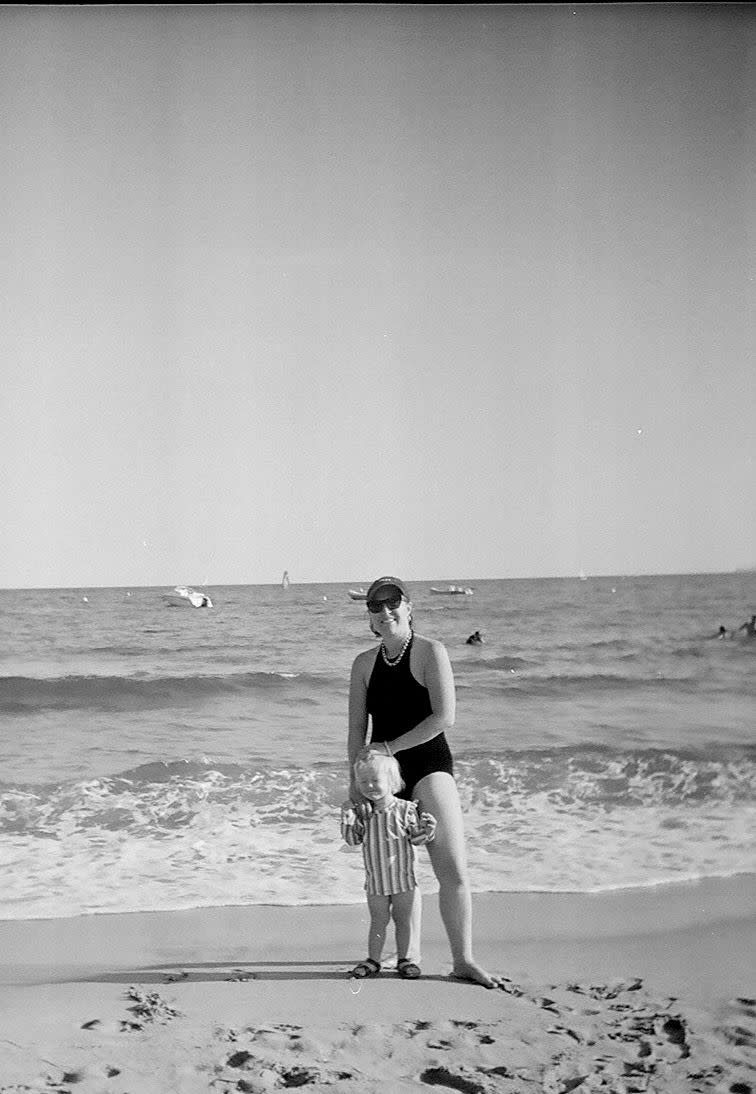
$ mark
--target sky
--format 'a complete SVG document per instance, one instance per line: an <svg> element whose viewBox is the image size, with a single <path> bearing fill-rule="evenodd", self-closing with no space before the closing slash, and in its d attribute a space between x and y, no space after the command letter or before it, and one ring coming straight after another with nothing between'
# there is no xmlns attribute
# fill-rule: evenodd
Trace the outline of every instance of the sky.
<svg viewBox="0 0 756 1094"><path fill-rule="evenodd" d="M756 369L754 361L756 16L751 5L305 5L0 7L0 587L31 587L265 583L360 581L391 572L412 580L725 571L756 566Z"/></svg>

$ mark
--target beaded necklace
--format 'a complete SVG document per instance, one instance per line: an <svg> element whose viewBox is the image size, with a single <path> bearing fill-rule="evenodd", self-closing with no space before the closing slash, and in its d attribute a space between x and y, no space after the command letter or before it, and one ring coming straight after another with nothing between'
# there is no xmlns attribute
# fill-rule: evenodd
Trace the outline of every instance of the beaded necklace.
<svg viewBox="0 0 756 1094"><path fill-rule="evenodd" d="M413 632L411 628L397 656L393 658L389 658L384 644L382 641L380 648L381 655L384 662L388 667L396 667L401 661L408 647L413 636Z"/></svg>

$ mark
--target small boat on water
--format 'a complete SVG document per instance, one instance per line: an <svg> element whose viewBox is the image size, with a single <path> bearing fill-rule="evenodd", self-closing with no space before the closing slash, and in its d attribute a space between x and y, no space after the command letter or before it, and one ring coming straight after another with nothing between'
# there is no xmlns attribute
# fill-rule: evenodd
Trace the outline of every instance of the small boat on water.
<svg viewBox="0 0 756 1094"><path fill-rule="evenodd" d="M290 580L288 571L284 569L281 585L282 589L288 589L290 585Z"/></svg>
<svg viewBox="0 0 756 1094"><path fill-rule="evenodd" d="M429 591L434 594L455 595L473 595L474 591L471 587L453 584L442 587L432 586Z"/></svg>
<svg viewBox="0 0 756 1094"><path fill-rule="evenodd" d="M348 592L349 597L354 601L362 601L366 600L367 592L361 587L358 589L349 589Z"/></svg>
<svg viewBox="0 0 756 1094"><path fill-rule="evenodd" d="M188 586L176 586L171 594L163 594L162 598L166 606L177 607L212 608L213 606L211 598L205 593Z"/></svg>

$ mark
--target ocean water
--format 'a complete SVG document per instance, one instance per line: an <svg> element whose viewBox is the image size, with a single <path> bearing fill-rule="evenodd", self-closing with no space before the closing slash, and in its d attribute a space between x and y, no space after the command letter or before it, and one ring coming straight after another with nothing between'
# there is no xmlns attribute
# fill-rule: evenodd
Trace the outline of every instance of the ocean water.
<svg viewBox="0 0 756 1094"><path fill-rule="evenodd" d="M344 585L294 585L285 590L274 586L212 587L213 609L166 608L159 588L4 591L0 603L0 919L39 918L89 913L253 904L355 903L364 900L361 854L341 844L337 815L346 791L345 740L349 668L356 653L372 644L363 603L350 601ZM465 814L473 891L592 891L752 872L756 866L756 641L711 639L721 623L735 628L756 610L756 574L471 581L474 596L431 595L432 579L412 583L416 630L447 644L457 687L457 722L450 735ZM426 893L437 888L423 851L419 877ZM470 648L463 640L477 628L486 644Z"/></svg>

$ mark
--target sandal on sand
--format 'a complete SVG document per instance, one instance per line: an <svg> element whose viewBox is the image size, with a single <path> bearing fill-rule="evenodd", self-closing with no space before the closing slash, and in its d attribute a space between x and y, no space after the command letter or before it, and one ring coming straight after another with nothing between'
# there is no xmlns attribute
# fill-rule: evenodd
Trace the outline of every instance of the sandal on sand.
<svg viewBox="0 0 756 1094"><path fill-rule="evenodd" d="M377 976L381 970L381 966L371 958L367 958L356 965L349 974L350 978L361 979Z"/></svg>
<svg viewBox="0 0 756 1094"><path fill-rule="evenodd" d="M421 975L421 969L417 964L406 958L402 958L397 963L397 970L399 977L407 979L418 979Z"/></svg>

